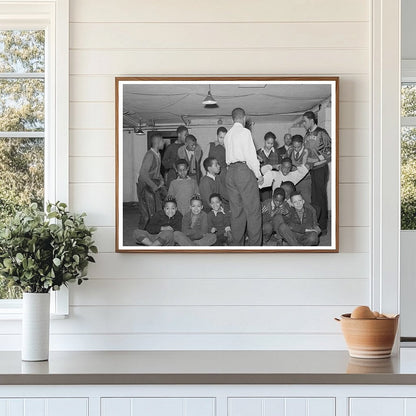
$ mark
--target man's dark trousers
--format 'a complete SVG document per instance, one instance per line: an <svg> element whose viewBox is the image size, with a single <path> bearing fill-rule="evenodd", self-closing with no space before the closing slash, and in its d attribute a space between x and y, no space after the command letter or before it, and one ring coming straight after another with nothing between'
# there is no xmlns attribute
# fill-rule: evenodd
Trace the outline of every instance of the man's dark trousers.
<svg viewBox="0 0 416 416"><path fill-rule="evenodd" d="M229 199L231 212L231 228L233 240L233 245L239 246L243 246L245 241L244 238L247 227L248 243L249 246L261 246L262 240L261 207L257 180L254 174L245 163L241 162L229 164L227 171L226 178L226 184L229 195Z"/></svg>
<svg viewBox="0 0 416 416"><path fill-rule="evenodd" d="M318 215L318 224L322 231L327 230L328 214L328 206L327 189L327 185L329 177L329 168L327 164L321 167L310 171L311 175L311 205L314 206Z"/></svg>

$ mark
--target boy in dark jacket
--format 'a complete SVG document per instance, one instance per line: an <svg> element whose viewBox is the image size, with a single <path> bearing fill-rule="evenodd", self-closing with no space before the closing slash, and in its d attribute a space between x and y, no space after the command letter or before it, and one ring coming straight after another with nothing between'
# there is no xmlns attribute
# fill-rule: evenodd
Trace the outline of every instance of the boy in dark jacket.
<svg viewBox="0 0 416 416"><path fill-rule="evenodd" d="M321 230L317 222L316 213L313 208L305 205L305 201L300 193L296 192L291 195L290 199L293 206L290 210L288 215L285 219L285 224L282 224L279 228L280 233L290 246L313 246L319 244L319 235Z"/></svg>
<svg viewBox="0 0 416 416"><path fill-rule="evenodd" d="M284 219L289 214L290 208L289 204L285 201L285 191L281 188L276 188L273 192L273 197L262 202L262 220L263 240L263 244L268 243L274 231L276 233L277 245L282 245L282 238L278 230L280 225L284 223Z"/></svg>
<svg viewBox="0 0 416 416"><path fill-rule="evenodd" d="M163 210L156 212L150 219L145 230L135 229L134 234L136 244L148 246L159 246L174 245L174 231L181 231L182 221L182 214L178 211L176 199L167 197L164 203Z"/></svg>
<svg viewBox="0 0 416 416"><path fill-rule="evenodd" d="M221 194L221 186L219 178L220 168L218 161L215 158L209 157L204 160L203 164L206 174L201 180L199 185L199 189L205 213L209 213L211 210L210 195L214 193Z"/></svg>
<svg viewBox="0 0 416 416"><path fill-rule="evenodd" d="M174 233L174 242L181 246L210 246L214 244L216 240L215 234L209 232L208 227L207 215L203 210L203 206L202 201L199 195L194 195L190 201L190 211L183 216L182 225L182 232L178 231Z"/></svg>
<svg viewBox="0 0 416 416"><path fill-rule="evenodd" d="M212 209L208 214L208 231L216 235L217 239L215 245L220 246L226 245L230 245L232 240L230 221L230 213L225 211L222 204L222 199L220 193L212 193L209 198L210 205Z"/></svg>

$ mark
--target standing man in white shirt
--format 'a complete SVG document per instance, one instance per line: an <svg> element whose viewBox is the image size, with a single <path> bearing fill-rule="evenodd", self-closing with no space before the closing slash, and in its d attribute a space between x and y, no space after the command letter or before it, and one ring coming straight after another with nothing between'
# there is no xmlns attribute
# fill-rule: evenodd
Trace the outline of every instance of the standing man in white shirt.
<svg viewBox="0 0 416 416"><path fill-rule="evenodd" d="M260 167L250 130L244 127L246 120L246 116L245 111L241 108L235 108L232 112L233 126L227 133L224 140L224 144L226 152L226 162L228 167L226 177L226 186L228 191L231 213L231 227L233 239L233 245L239 246L243 246L245 241L245 233L247 228L248 242L248 246L261 246L262 240L261 206L259 192L259 187L263 182L263 178L260 171Z"/></svg>

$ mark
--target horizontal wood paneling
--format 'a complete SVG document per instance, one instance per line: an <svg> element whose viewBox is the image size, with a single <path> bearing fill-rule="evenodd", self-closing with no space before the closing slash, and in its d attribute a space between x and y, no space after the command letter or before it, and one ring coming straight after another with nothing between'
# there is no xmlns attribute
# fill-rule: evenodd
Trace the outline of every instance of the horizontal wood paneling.
<svg viewBox="0 0 416 416"><path fill-rule="evenodd" d="M274 49L257 49L203 50L117 50L70 50L70 74L127 75L226 75L314 75L338 75L355 73L368 74L368 50L362 49L314 49L310 48Z"/></svg>
<svg viewBox="0 0 416 416"><path fill-rule="evenodd" d="M354 306L319 306L315 307L305 306L218 306L166 307L152 306L116 307L83 306L70 308L72 319L60 321L57 326L53 321L50 329L52 333L82 333L86 334L121 333L171 333L180 332L184 334L191 333L272 333L287 332L291 333L304 332L312 334L317 332L334 333L339 332L339 325L332 318L352 310Z"/></svg>
<svg viewBox="0 0 416 416"><path fill-rule="evenodd" d="M369 157L340 157L339 162L339 179L340 183L369 183Z"/></svg>
<svg viewBox="0 0 416 416"><path fill-rule="evenodd" d="M113 226L115 223L115 187L113 183L83 183L71 184L70 182L69 188L70 208L75 212L85 212L88 214L85 221L88 225Z"/></svg>
<svg viewBox="0 0 416 416"><path fill-rule="evenodd" d="M170 254L157 254L104 253L96 255L97 263L90 265L89 274L91 278L95 277L112 279L117 278L131 278L148 277L163 278L167 276L171 279L182 278L199 279L217 277L233 277L253 279L260 278L330 278L368 278L369 268L368 253L344 253L329 255L324 253L306 254L287 253L223 254L206 254L192 253L192 255ZM215 271L205 265L218 261Z"/></svg>
<svg viewBox="0 0 416 416"><path fill-rule="evenodd" d="M76 351L85 350L95 351L100 350L140 350L144 351L153 350L208 350L212 349L231 350L245 349L250 350L308 350L315 349L346 350L345 340L340 332L330 334L326 333L312 334L299 333L259 334L212 334L138 334L134 333L128 334L81 334L77 333L69 334L50 335L50 350ZM0 334L0 351L17 350L21 348L21 334Z"/></svg>
<svg viewBox="0 0 416 416"><path fill-rule="evenodd" d="M70 183L74 182L83 183L81 182L98 183L107 183L105 182L115 183L115 161L114 157L70 157Z"/></svg>
<svg viewBox="0 0 416 416"><path fill-rule="evenodd" d="M282 333L297 334L340 333L340 325L333 318L352 311L356 305L314 306L264 306L70 306L70 319L51 320L51 334L139 334L204 334L275 334ZM1 321L0 334L21 334L21 321Z"/></svg>
<svg viewBox="0 0 416 416"><path fill-rule="evenodd" d="M70 49L197 49L212 48L227 49L251 48L261 47L270 48L282 47L287 48L295 47L362 48L368 48L367 22L282 23L236 23L232 24L224 23L150 23L74 23L69 26L72 32ZM169 37L168 33L175 33ZM206 43L209 36L209 44Z"/></svg>
<svg viewBox="0 0 416 416"><path fill-rule="evenodd" d="M341 184L339 187L339 226L370 226L369 215L370 188L368 184Z"/></svg>
<svg viewBox="0 0 416 416"><path fill-rule="evenodd" d="M70 5L70 207L77 212L87 211L87 224L98 226L96 238L100 251L96 256L97 263L90 266L90 280L71 291L70 319L52 322L51 347L58 349L269 349L346 348L339 326L332 318L369 302L370 242L371 139L370 134L370 1L356 0L294 0L289 2L270 0L249 5L216 1L196 7L190 0L168 3L122 0L71 0ZM233 254L114 254L115 198L114 170L115 142L114 76L147 75L151 76L176 75L319 75L340 76L339 160L340 178L339 196L340 254L306 254L286 253L245 255ZM0 329L0 350L4 333L13 345L18 345L20 325L6 323Z"/></svg>
<svg viewBox="0 0 416 416"><path fill-rule="evenodd" d="M340 156L368 156L370 153L370 144L371 142L369 127L360 129L350 128L340 129L339 134L339 152Z"/></svg>
<svg viewBox="0 0 416 416"><path fill-rule="evenodd" d="M115 225L110 227L97 227L94 235L94 239L100 253L115 253Z"/></svg>
<svg viewBox="0 0 416 416"><path fill-rule="evenodd" d="M370 12L369 4L359 0L316 0L312 2L305 0L295 0L281 2L277 4L275 0L266 0L258 4L242 4L234 1L226 2L219 0L204 4L200 3L196 6L193 0L181 0L174 2L164 2L163 6L158 2L120 0L116 2L109 0L70 0L70 22L77 22L166 22L275 22L282 21L290 22L313 21L368 21Z"/></svg>
<svg viewBox="0 0 416 416"><path fill-rule="evenodd" d="M100 102L107 101L114 102L115 96L115 76L111 75L74 75L70 77L70 101L87 101ZM359 101L368 102L369 96L369 84L367 75L344 74L340 79L339 85L340 91L339 93L341 101ZM278 73L273 75L279 75Z"/></svg>
<svg viewBox="0 0 416 416"><path fill-rule="evenodd" d="M71 293L71 305L75 306L114 305L142 306L169 305L210 305L214 306L223 305L288 305L352 305L359 303L365 304L368 297L368 279L319 279L315 278L301 279L264 279L260 278L250 279L227 278L193 279L170 279L168 275L165 279L146 278L128 279L119 278L117 282L109 279L96 279L92 278L81 287L74 287ZM315 296L309 296L313 291Z"/></svg>
<svg viewBox="0 0 416 416"><path fill-rule="evenodd" d="M92 129L96 130L103 129L115 129L115 106L113 103L105 102L101 102L87 103L83 102L81 103L70 103L70 128L83 129Z"/></svg>
<svg viewBox="0 0 416 416"><path fill-rule="evenodd" d="M74 157L79 156L104 157L115 157L115 137L114 126L113 129L101 130L103 129L85 130L70 130L70 150L69 148L70 156Z"/></svg>
<svg viewBox="0 0 416 416"><path fill-rule="evenodd" d="M340 252L345 253L368 253L370 250L370 227L340 227L339 233L340 241Z"/></svg>

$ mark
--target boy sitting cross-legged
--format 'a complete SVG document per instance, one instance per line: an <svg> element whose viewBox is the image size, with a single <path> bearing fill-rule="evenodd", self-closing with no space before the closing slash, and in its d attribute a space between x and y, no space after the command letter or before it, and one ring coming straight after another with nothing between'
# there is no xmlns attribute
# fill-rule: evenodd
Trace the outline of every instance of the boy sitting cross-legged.
<svg viewBox="0 0 416 416"><path fill-rule="evenodd" d="M279 227L279 231L282 236L290 246L313 246L319 244L319 235L321 230L317 222L316 213L312 207L306 205L301 193L296 192L291 195L290 199L293 206L290 210L289 214L285 219L285 224L281 224Z"/></svg>
<svg viewBox="0 0 416 416"><path fill-rule="evenodd" d="M279 226L283 223L285 218L289 214L290 208L289 204L285 201L285 190L281 188L276 188L273 192L273 198L268 199L262 203L263 243L264 244L268 243L274 231L276 233L277 245L282 245L283 241L279 233Z"/></svg>
<svg viewBox="0 0 416 416"><path fill-rule="evenodd" d="M217 238L215 245L219 246L226 245L230 245L232 240L230 221L230 213L225 211L222 205L222 199L220 193L214 193L209 196L210 205L212 209L208 214L208 228L209 232L215 234Z"/></svg>
<svg viewBox="0 0 416 416"><path fill-rule="evenodd" d="M181 246L210 246L214 244L216 240L215 234L209 232L207 214L203 211L203 207L201 199L199 195L193 195L190 201L190 210L183 216L182 225L182 232L174 231L174 242Z"/></svg>
<svg viewBox="0 0 416 416"><path fill-rule="evenodd" d="M164 200L163 210L156 212L150 219L145 230L137 229L134 231L134 235L136 242L136 244L148 246L157 246L174 245L174 231L180 231L182 226L182 214L177 209L177 204L175 199L169 196Z"/></svg>

